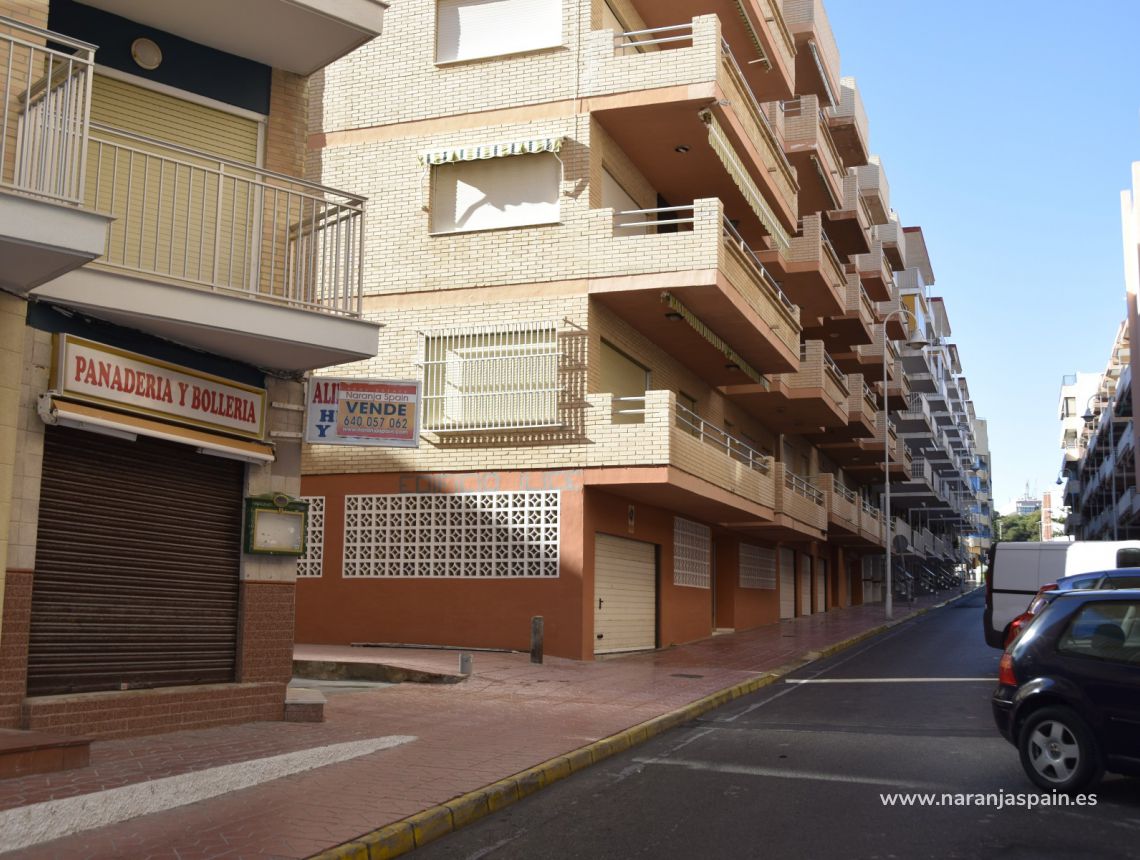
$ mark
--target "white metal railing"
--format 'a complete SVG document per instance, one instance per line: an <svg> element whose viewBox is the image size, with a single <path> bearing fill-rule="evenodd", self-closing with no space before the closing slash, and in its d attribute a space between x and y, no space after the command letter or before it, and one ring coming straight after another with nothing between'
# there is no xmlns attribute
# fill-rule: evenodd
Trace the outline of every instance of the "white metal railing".
<svg viewBox="0 0 1140 860"><path fill-rule="evenodd" d="M845 485L838 481L833 481L833 490L852 504L858 506L860 500L856 492Z"/></svg>
<svg viewBox="0 0 1140 860"><path fill-rule="evenodd" d="M493 327L446 330L423 335L423 429L437 432L491 430L516 430L558 426L560 394L558 368L560 357L557 326L554 322L536 322Z"/></svg>
<svg viewBox="0 0 1140 860"><path fill-rule="evenodd" d="M744 254L757 270L761 278L776 294L778 299L788 312L794 314L797 308L785 294L780 285L769 272L726 215L723 219L723 232L725 237L731 240Z"/></svg>
<svg viewBox="0 0 1140 860"><path fill-rule="evenodd" d="M796 174L789 160L784 152L779 138L776 134L767 115L763 110L741 69L727 40L722 37L722 54L727 61L735 76L737 86L741 88L746 97L750 100L752 111L759 119L765 132L769 138L769 142L787 176L792 177Z"/></svg>
<svg viewBox="0 0 1140 860"><path fill-rule="evenodd" d="M762 474L769 474L771 467L771 457L763 454L721 428L707 421L684 405L677 403L675 409L675 423L677 427L684 430L700 440L721 450L733 459Z"/></svg>
<svg viewBox="0 0 1140 860"><path fill-rule="evenodd" d="M880 518L880 510L872 504L867 499L861 499L861 506L862 512L876 519L876 520Z"/></svg>
<svg viewBox="0 0 1140 860"><path fill-rule="evenodd" d="M793 473L789 470L785 469L784 479L785 487L798 495L809 500L818 505L824 505L824 495L822 491L802 477Z"/></svg>
<svg viewBox="0 0 1140 860"><path fill-rule="evenodd" d="M646 234L663 226L674 225L678 230L691 231L696 219L694 205L665 207L630 210L614 210L614 230L640 230Z"/></svg>
<svg viewBox="0 0 1140 860"><path fill-rule="evenodd" d="M0 58L5 74L0 130L0 186L26 193L77 204L82 203L84 183L94 57L96 49L94 45L0 16Z"/></svg>
<svg viewBox="0 0 1140 860"><path fill-rule="evenodd" d="M825 367L839 380L846 383L847 377L831 355L825 348L823 352Z"/></svg>
<svg viewBox="0 0 1140 860"><path fill-rule="evenodd" d="M647 29L628 31L616 35L614 41L615 53L619 54L627 49L639 50L651 46L660 46L665 45L681 47L681 43L686 43L690 47L693 43L693 27L691 23Z"/></svg>
<svg viewBox="0 0 1140 860"><path fill-rule="evenodd" d="M361 313L364 198L352 194L92 122L85 199L86 206L114 216L102 264L328 314L357 317Z"/></svg>

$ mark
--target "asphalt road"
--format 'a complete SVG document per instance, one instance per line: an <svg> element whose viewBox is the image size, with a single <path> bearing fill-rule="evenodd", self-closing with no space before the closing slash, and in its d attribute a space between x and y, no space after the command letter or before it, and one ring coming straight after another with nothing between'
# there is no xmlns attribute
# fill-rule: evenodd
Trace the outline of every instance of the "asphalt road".
<svg viewBox="0 0 1140 860"><path fill-rule="evenodd" d="M416 851L418 860L494 858L979 858L1140 858L1140 781L1108 776L1096 791L1096 806L1011 807L946 805L941 795L1037 794L1020 767L1015 749L995 733L989 703L1000 653L983 644L981 629L982 597L980 593L902 625L851 650L803 668L785 682L766 688L561 782L501 812ZM895 793L934 793L936 806L890 806L881 795Z"/></svg>

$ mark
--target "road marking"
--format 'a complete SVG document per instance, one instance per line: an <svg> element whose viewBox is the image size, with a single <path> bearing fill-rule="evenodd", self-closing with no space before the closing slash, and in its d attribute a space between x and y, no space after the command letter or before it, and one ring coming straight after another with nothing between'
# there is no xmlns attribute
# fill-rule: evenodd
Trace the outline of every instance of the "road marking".
<svg viewBox="0 0 1140 860"><path fill-rule="evenodd" d="M891 779L809 771L797 771L763 767L685 759L637 758L638 762L649 765L665 765L685 768L691 770L762 777L886 786L897 790L908 789L916 790L921 789L930 790L938 788L937 784L903 781L896 778Z"/></svg>
<svg viewBox="0 0 1140 860"><path fill-rule="evenodd" d="M993 677L901 677L897 678L841 678L827 679L823 678L801 679L785 679L785 683L797 685L814 684L865 684L916 683L995 683L997 679Z"/></svg>
<svg viewBox="0 0 1140 860"><path fill-rule="evenodd" d="M415 736L387 736L330 745L225 765L57 800L41 802L0 812L0 852L13 851L80 832L153 813L169 810L309 770L346 761L416 740Z"/></svg>

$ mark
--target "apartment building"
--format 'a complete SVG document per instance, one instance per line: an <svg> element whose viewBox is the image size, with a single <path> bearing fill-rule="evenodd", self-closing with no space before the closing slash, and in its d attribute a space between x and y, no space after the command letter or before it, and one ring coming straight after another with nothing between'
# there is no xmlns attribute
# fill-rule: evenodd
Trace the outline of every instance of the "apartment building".
<svg viewBox="0 0 1140 860"><path fill-rule="evenodd" d="M126 0L0 0L0 289L0 602L0 727L107 736L282 717L291 670L296 566L294 524L278 535L243 525L282 522L259 513L298 508L304 376L313 369L373 357L379 326L363 317L358 276L371 238L363 236L363 196L305 181L306 78L381 33L383 5L375 0L155 3Z"/></svg>
<svg viewBox="0 0 1140 860"><path fill-rule="evenodd" d="M1132 418L1132 377L1129 320L1124 320L1118 327L1104 372L1067 375L1062 382L1059 413L1062 425L1062 461L1059 481L1064 478L1063 505L1069 509L1065 532L1083 540L1134 539L1140 537L1140 499L1136 491L1135 429Z"/></svg>
<svg viewBox="0 0 1140 860"><path fill-rule="evenodd" d="M298 582L298 642L389 642L526 649L534 616L544 617L546 652L576 659L663 646L883 598L884 473L897 485L889 532L903 551L894 587L928 586L962 560L974 458L973 411L920 229L901 226L881 161L870 152L868 121L854 79L840 75L839 51L822 4L813 0L501 0L409 0L388 10L383 36L315 75L310 88L310 178L333 186L350 185L371 199L363 280L365 317L385 324L381 354L328 371L332 376L420 381L423 428L417 448L358 448L317 444L305 448L303 491L315 512Z"/></svg>

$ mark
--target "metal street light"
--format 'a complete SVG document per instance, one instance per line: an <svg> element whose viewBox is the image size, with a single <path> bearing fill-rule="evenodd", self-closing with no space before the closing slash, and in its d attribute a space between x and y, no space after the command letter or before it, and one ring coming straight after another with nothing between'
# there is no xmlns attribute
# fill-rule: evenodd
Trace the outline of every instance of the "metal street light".
<svg viewBox="0 0 1140 860"><path fill-rule="evenodd" d="M925 347L928 343L920 330L921 322L915 314L905 307L901 306L886 315L882 321L883 353L882 365L883 373L884 489L885 553L885 593L884 612L887 619L893 618L893 594L891 560L892 544L892 532L890 501L890 476L889 471L890 457L889 409L887 362L888 347L887 324L893 316L909 317L913 322L917 335L908 340L908 345L917 348Z"/></svg>

